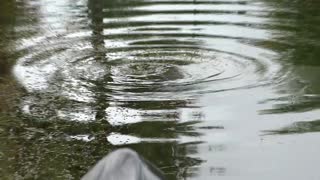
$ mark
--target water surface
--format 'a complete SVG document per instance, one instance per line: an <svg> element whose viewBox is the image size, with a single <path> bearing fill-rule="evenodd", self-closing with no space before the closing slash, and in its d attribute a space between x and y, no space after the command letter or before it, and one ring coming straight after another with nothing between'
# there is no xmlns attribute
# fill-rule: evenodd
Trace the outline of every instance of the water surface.
<svg viewBox="0 0 320 180"><path fill-rule="evenodd" d="M316 155L320 147L318 142L320 127L320 50L320 7L318 2L310 0L287 1L241 0L109 0L25 0L13 1L0 2L0 172L5 179L78 179L99 159L112 150L122 147L130 147L158 166L169 179L320 179L317 167L320 161Z"/></svg>

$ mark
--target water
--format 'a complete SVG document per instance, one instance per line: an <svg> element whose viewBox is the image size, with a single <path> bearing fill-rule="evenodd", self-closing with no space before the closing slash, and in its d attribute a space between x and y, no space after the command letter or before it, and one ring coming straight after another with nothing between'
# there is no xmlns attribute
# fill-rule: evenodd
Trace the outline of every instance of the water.
<svg viewBox="0 0 320 180"><path fill-rule="evenodd" d="M5 179L79 179L99 159L112 150L122 147L130 147L158 166L170 179L319 179L318 167L320 160L316 155L320 147L318 142L320 127L320 53L320 11L318 2L310 0L285 1L243 0L177 0L173 1L161 0L75 0L21 0L17 1L10 0L0 2L0 164L0 175Z"/></svg>

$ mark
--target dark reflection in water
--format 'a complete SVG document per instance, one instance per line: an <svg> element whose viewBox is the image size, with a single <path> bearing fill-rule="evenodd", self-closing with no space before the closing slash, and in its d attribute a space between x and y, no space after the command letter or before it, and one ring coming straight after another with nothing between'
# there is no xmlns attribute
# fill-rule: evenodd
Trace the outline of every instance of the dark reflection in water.
<svg viewBox="0 0 320 180"><path fill-rule="evenodd" d="M275 49L283 55L278 59L294 65L289 75L291 80L285 84L285 87L280 88L279 93L284 94L283 97L269 100L277 102L276 103L273 108L261 112L266 113L280 113L301 112L305 112L319 109L320 105L320 85L319 74L320 66L319 55L320 41L319 25L320 19L319 2L308 0L303 1L298 1L292 2L288 8L293 12L289 13L278 13L273 15L275 20L286 19L291 22L291 30L277 35L276 38L280 41L284 42L289 45L280 47L275 46ZM287 7L288 4L284 1L269 1L268 3L270 6L278 8Z"/></svg>
<svg viewBox="0 0 320 180"><path fill-rule="evenodd" d="M132 148L158 166L169 179L220 179L233 177L257 179L266 174L273 175L268 179L300 179L310 177L318 172L311 163L302 163L312 158L306 156L296 157L295 151L299 151L300 144L292 145L292 150L279 158L278 154L287 147L279 146L274 136L259 136L267 131L273 135L312 132L318 132L318 122L313 120L319 118L319 97L320 93L318 51L319 43L319 20L318 1L294 1L288 6L286 1L240 1L236 0L218 1L178 0L174 1L158 0L79 0L75 1L61 0L22 0L0 2L0 139L0 172L6 179L79 179L99 159L112 150L123 146ZM309 154L315 148L312 139L316 134L308 138L296 140L305 143L304 154ZM301 163L293 163L286 161L293 157ZM291 169L306 169L302 173ZM288 143L291 139L279 139Z"/></svg>
<svg viewBox="0 0 320 180"><path fill-rule="evenodd" d="M271 99L270 101L273 101L278 102L271 109L263 110L262 109L261 113L266 114L276 114L281 113L300 112L305 112L317 109L319 109L320 107L319 100L320 102L320 97L311 95L306 95L297 94L293 95L290 95L275 99Z"/></svg>
<svg viewBox="0 0 320 180"><path fill-rule="evenodd" d="M314 120L316 121L304 122L298 122L294 123L291 125L287 127L282 128L278 130L265 131L270 135L271 134L289 134L302 133L319 132L320 130L320 120Z"/></svg>
<svg viewBox="0 0 320 180"><path fill-rule="evenodd" d="M11 76L10 70L14 64L14 60L11 56L10 50L12 47L12 40L14 33L15 17L11 15L11 11L15 8L14 2L0 2L0 27L1 25L0 32L0 37L1 35L0 42L0 89L1 93L0 98L0 112L5 112L12 108L10 106L10 101L13 101L15 94L15 89L14 82L12 83L13 79Z"/></svg>

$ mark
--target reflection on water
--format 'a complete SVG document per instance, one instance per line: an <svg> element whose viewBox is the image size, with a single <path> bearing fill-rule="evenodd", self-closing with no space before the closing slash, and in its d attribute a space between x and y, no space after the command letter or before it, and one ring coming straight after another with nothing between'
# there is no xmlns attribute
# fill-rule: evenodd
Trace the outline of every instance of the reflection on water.
<svg viewBox="0 0 320 180"><path fill-rule="evenodd" d="M319 36L319 13L317 3L309 0L292 2L288 7L285 2L271 1L242 1L234 0L220 1L178 0L174 1L158 0L79 0L75 1L31 0L1 2L0 20L1 26L0 33L0 114L0 172L9 178L32 179L51 177L55 179L79 179L96 161L113 149L124 146L131 147L158 166L169 179L193 179L230 178L236 176L240 179L255 179L266 173L269 178L299 179L313 176L318 172L308 160L317 160L307 155L297 158L295 153L300 151L300 142L306 142L303 153L312 155L311 148L320 148L311 141L320 135L314 133L311 137L303 134L297 138L298 144L292 144L293 133L306 132L318 132L315 119L319 119L319 99L320 95L318 58ZM295 149L279 158L278 153L289 148ZM277 141L286 142L287 146L281 146ZM293 158L302 163L289 163ZM286 134L290 136L279 137L275 134ZM291 169L307 169L302 172ZM269 136L263 136L267 132L271 132Z"/></svg>
<svg viewBox="0 0 320 180"><path fill-rule="evenodd" d="M282 134L299 133L304 133L315 132L319 132L320 130L320 121L318 120L314 120L316 121L304 122L298 122L294 123L291 125L287 127L281 128L280 130L276 130L268 131L266 131L271 133L271 134L275 133L276 134Z"/></svg>
<svg viewBox="0 0 320 180"><path fill-rule="evenodd" d="M277 14L274 16L278 19L290 19L292 22L292 26L290 31L286 33L281 33L277 34L276 39L284 42L288 44L288 46L284 46L280 49L276 49L282 53L280 61L288 61L295 65L291 70L290 81L286 82L285 87L280 87L279 92L284 95L270 100L278 102L273 108L263 111L267 113L277 113L300 112L304 112L319 109L319 96L320 92L319 79L318 80L320 70L318 57L320 55L318 50L320 45L319 42L320 37L318 24L320 15L319 13L318 2L308 0L304 1L298 1L294 3L291 3L289 8L296 13L290 14ZM270 1L268 4L273 7L284 6L283 2L278 2Z"/></svg>

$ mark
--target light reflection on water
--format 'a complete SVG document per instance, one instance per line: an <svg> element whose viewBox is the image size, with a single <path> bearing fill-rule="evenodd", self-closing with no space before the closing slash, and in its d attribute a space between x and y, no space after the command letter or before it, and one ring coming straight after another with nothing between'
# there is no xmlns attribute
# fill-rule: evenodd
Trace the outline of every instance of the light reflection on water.
<svg viewBox="0 0 320 180"><path fill-rule="evenodd" d="M313 49L319 45L308 40L310 35L319 38L319 32L311 35L299 30L299 21L295 17L304 11L296 7L287 7L275 2L230 0L226 1L162 1L146 0L124 1L115 0L105 1L100 0L58 1L47 0L25 1L13 5L25 10L26 15L17 13L16 22L6 23L6 27L14 27L15 38L9 39L14 48L8 49L2 47L0 54L15 54L11 77L5 79L18 81L11 89L23 89L17 94L19 102L14 105L14 110L4 110L12 114L9 120L4 116L0 125L3 138L9 137L16 140L5 144L3 152L8 157L19 157L20 161L8 158L5 162L11 164L6 173L8 177L29 178L49 176L64 179L78 179L97 160L110 150L126 145L136 150L163 170L169 179L218 179L254 179L258 178L311 179L318 174L313 164L319 160L311 154L320 146L315 143L317 133L296 136L290 133L318 132L319 106L319 89L317 85L319 70L314 53L303 51L303 44ZM318 21L310 17L310 33ZM62 160L73 163L55 168ZM305 8L318 14L312 7L302 3ZM304 65L297 57L308 57ZM1 33L9 35L12 30L2 29ZM49 162L44 161L53 155L57 157ZM12 146L17 152L9 151ZM0 14L3 18L9 15ZM297 157L296 153L304 153ZM40 145L35 147L32 143Z"/></svg>

